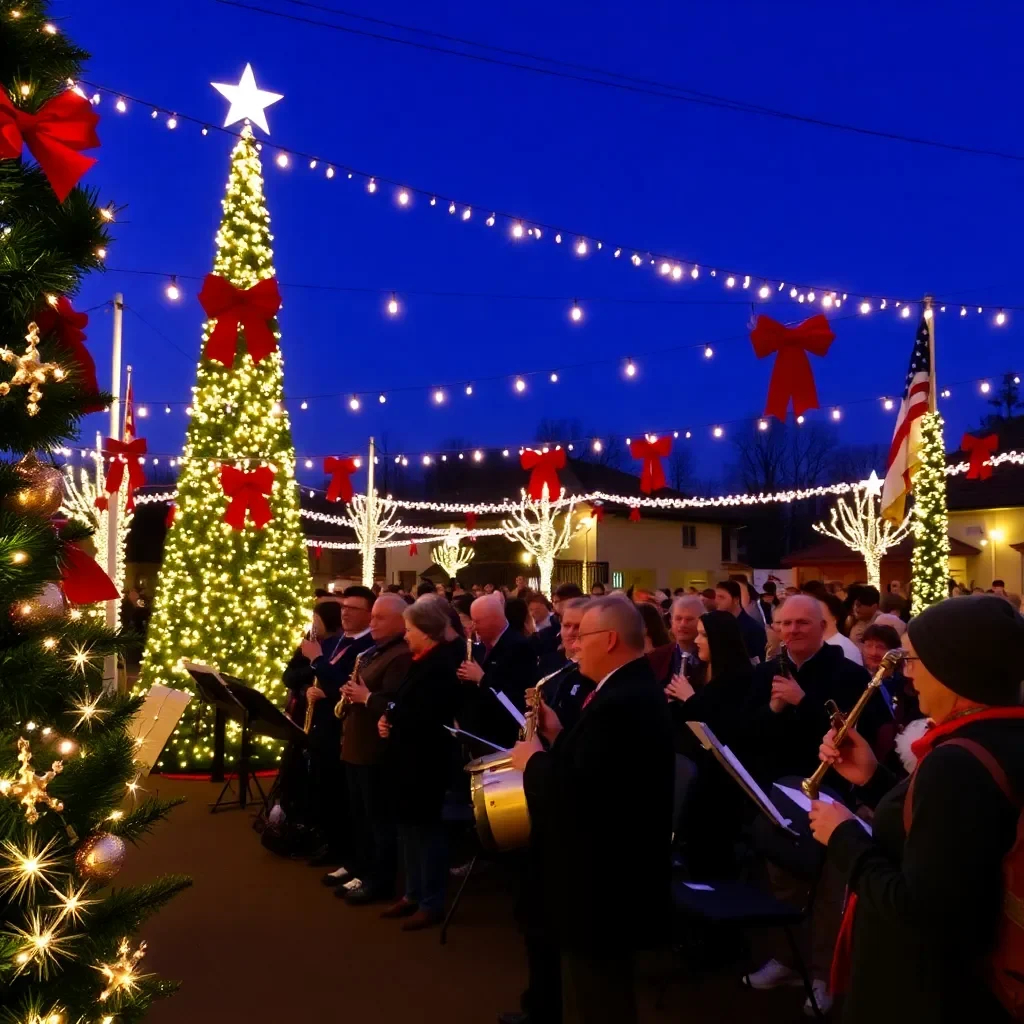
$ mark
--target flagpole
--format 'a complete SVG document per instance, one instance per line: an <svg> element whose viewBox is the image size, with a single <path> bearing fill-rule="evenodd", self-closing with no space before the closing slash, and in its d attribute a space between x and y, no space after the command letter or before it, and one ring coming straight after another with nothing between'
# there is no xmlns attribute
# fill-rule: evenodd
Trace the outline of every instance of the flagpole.
<svg viewBox="0 0 1024 1024"><path fill-rule="evenodd" d="M113 400L109 409L110 437L120 440L120 416L123 303L123 293L116 293L113 299L113 318L111 392ZM107 541L106 564L107 574L112 580L116 579L117 535L118 503L119 495L108 496L107 521ZM113 655L104 658L103 685L104 692L116 693L118 689L117 656ZM114 599L106 602L105 623L108 629L117 629L119 599ZM104 466L104 479L109 469Z"/></svg>
<svg viewBox="0 0 1024 1024"><path fill-rule="evenodd" d="M926 295L923 301L926 312L926 316L929 332L929 359L931 379L931 386L929 390L929 411L933 413L937 412L937 382L935 348L935 318L933 306L933 300L930 295Z"/></svg>

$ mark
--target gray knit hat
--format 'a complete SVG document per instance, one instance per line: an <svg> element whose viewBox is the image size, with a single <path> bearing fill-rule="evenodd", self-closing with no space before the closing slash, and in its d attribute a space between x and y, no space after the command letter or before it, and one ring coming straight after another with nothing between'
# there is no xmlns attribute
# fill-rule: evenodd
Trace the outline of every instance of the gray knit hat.
<svg viewBox="0 0 1024 1024"><path fill-rule="evenodd" d="M931 606L909 623L908 634L916 652L927 669L944 685L958 695L985 705L1009 706L1021 704L1024 675L1024 620L1004 598L992 595L950 598Z"/></svg>

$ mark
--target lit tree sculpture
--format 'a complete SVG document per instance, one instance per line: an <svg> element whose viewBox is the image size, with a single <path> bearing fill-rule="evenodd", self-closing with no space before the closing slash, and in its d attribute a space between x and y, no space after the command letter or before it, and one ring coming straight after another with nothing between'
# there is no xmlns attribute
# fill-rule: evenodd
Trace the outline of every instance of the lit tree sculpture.
<svg viewBox="0 0 1024 1024"><path fill-rule="evenodd" d="M348 512L348 523L355 532L360 548L362 560L362 582L364 586L373 587L376 549L390 539L401 524L401 520L395 518L399 507L388 498L380 498L375 489L371 489L370 495L355 494L349 503Z"/></svg>
<svg viewBox="0 0 1024 1024"><path fill-rule="evenodd" d="M862 555L866 563L868 584L880 589L881 585L880 563L885 553L911 534L911 512L898 525L881 518L876 502L881 493L881 482L873 470L870 478L857 486L853 493L853 508L842 498L833 506L829 524L815 523L813 528L818 532L838 540Z"/></svg>
<svg viewBox="0 0 1024 1024"><path fill-rule="evenodd" d="M536 561L540 574L540 591L550 597L555 555L567 546L572 533L572 513L575 501L570 500L568 504L553 508L546 483L541 500L534 500L523 489L519 507L512 515L511 519L502 520L501 527L508 539L522 544L527 553ZM559 501L565 495L564 487L560 492ZM557 519L561 512L563 518L560 524Z"/></svg>
<svg viewBox="0 0 1024 1024"><path fill-rule="evenodd" d="M442 543L434 547L432 554L433 561L446 572L453 581L459 571L469 565L475 555L475 550L470 546L460 544L460 534L453 527L445 537Z"/></svg>

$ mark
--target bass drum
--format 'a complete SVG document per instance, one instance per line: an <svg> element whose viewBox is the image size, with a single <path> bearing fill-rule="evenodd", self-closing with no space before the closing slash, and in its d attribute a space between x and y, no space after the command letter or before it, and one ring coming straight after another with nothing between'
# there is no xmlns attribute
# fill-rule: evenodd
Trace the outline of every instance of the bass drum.
<svg viewBox="0 0 1024 1024"><path fill-rule="evenodd" d="M502 751L472 760L464 769L471 775L471 794L478 837L484 849L493 852L503 852L523 848L528 844L530 833L530 820L521 772L512 766L509 755Z"/></svg>

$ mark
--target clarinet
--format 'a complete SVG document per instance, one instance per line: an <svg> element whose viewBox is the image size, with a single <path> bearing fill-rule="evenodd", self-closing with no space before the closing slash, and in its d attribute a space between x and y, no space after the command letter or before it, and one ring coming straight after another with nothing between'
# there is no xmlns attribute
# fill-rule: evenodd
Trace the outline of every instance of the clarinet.
<svg viewBox="0 0 1024 1024"><path fill-rule="evenodd" d="M343 694L335 706L334 711L335 717L342 720L351 701L348 697ZM360 652L356 656L352 671L348 681L351 683L357 681L360 662L365 652Z"/></svg>

